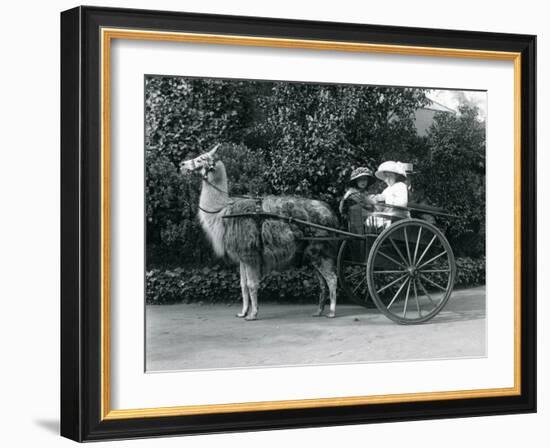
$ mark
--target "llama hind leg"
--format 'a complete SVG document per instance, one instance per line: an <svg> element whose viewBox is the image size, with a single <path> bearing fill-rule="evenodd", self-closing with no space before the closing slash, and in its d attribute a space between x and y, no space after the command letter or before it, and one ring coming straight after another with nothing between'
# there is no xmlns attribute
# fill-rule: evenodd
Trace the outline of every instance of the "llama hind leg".
<svg viewBox="0 0 550 448"><path fill-rule="evenodd" d="M240 280L242 299L242 311L236 315L241 318L246 316L249 308L249 292L247 284L246 268L244 264L240 262L239 270L240 268Z"/></svg>
<svg viewBox="0 0 550 448"><path fill-rule="evenodd" d="M320 289L319 298L319 302L317 311L312 314L313 317L319 317L323 315L324 308L328 298L327 295L327 285L325 280L323 276L320 272L317 267L314 266L316 275L319 281Z"/></svg>
<svg viewBox="0 0 550 448"><path fill-rule="evenodd" d="M246 265L246 281L248 289L250 301L250 307L248 313L244 319L248 321L257 319L258 309L258 293L260 282L260 272L259 268L251 265Z"/></svg>
<svg viewBox="0 0 550 448"><path fill-rule="evenodd" d="M335 264L333 259L326 258L328 259L321 260L317 268L325 280L329 290L330 306L330 310L326 317L334 318L336 314L337 284L337 277L335 269Z"/></svg>

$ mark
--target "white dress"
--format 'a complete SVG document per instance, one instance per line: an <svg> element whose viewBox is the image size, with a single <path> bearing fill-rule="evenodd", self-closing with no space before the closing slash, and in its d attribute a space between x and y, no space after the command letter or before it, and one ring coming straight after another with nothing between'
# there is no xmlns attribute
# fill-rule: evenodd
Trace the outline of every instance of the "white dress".
<svg viewBox="0 0 550 448"><path fill-rule="evenodd" d="M376 206L377 211L373 214L375 215L367 221L366 225L370 227L379 228L384 228L389 226L392 222L392 218L406 218L410 217L409 211L396 209L389 207L384 207L383 204ZM401 207L407 207L408 201L408 190L407 185L403 182L397 182L392 185L384 189L380 196L382 196L385 204L398 206Z"/></svg>
<svg viewBox="0 0 550 448"><path fill-rule="evenodd" d="M407 207L408 199L408 190L407 185L403 182L397 182L392 185L387 187L381 194L384 198L386 204L398 206L403 207Z"/></svg>

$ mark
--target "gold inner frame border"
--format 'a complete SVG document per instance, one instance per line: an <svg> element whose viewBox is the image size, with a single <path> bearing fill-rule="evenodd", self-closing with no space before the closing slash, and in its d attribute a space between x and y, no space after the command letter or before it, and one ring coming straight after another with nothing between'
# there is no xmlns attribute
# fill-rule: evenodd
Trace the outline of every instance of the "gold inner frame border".
<svg viewBox="0 0 550 448"><path fill-rule="evenodd" d="M463 49L313 40L175 32L167 32L133 29L101 28L101 37L101 179L101 337L100 341L101 365L100 378L101 392L100 419L105 420L211 414L221 413L295 409L425 401L510 396L521 395L521 206L521 53ZM332 51L363 52L420 56L447 57L514 61L514 67L514 366L514 387L502 388L360 396L236 403L125 409L111 409L110 328L110 142L110 52L112 39L121 39L262 47L289 48Z"/></svg>

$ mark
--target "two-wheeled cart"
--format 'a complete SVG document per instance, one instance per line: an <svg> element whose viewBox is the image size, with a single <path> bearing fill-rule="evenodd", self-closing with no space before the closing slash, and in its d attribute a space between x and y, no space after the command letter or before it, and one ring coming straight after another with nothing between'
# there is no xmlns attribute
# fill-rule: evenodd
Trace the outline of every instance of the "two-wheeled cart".
<svg viewBox="0 0 550 448"><path fill-rule="evenodd" d="M379 310L390 319L400 324L416 324L426 322L438 314L447 303L452 293L456 274L456 264L452 249L443 233L431 221L428 216L439 215L451 216L436 208L411 205L405 208L392 206L404 212L420 214L425 219L413 218L396 219L386 213L372 213L360 232L356 232L329 227L296 218L261 212L225 216L225 218L254 217L258 219L279 219L295 224L324 230L333 236L318 238L324 240L334 240L340 243L336 263L340 287L351 301L366 307L370 298ZM309 241L317 237L308 237Z"/></svg>

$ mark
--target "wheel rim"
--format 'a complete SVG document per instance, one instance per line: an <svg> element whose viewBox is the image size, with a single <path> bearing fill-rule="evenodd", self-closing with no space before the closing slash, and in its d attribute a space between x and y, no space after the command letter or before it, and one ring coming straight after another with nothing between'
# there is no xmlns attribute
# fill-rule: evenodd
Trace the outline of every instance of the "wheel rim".
<svg viewBox="0 0 550 448"><path fill-rule="evenodd" d="M356 240L344 240L341 245L338 256L337 266L339 281L340 285L347 297L357 304L363 306L367 306L368 298L368 281L366 273L367 261L367 254L366 241ZM362 249L361 245L365 246Z"/></svg>
<svg viewBox="0 0 550 448"><path fill-rule="evenodd" d="M399 323L410 324L425 322L434 317L445 306L452 292L456 271L454 256L448 241L439 229L428 222L416 219L408 219L397 222L382 232L374 243L369 255L367 266L368 285L370 294L379 310L391 319Z"/></svg>

